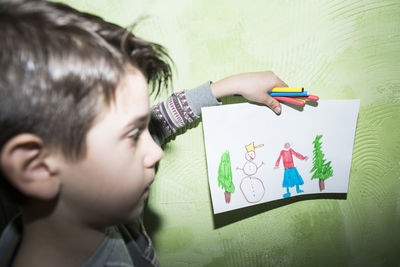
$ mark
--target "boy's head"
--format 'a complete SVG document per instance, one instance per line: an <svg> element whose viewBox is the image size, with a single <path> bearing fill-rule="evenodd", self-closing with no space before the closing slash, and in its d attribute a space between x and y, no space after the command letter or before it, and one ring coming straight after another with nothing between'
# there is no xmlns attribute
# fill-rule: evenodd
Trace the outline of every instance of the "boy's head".
<svg viewBox="0 0 400 267"><path fill-rule="evenodd" d="M107 158L111 164L118 163L115 159L125 152L114 143L117 149L113 153L110 140L99 138L100 132L94 134L94 141L89 138L98 127L103 132L120 130L116 117L105 129L103 124L110 116L140 116L142 124L138 126L134 121L133 130L139 129L139 133L124 133L139 138L144 138L148 148L157 149L147 140L148 98L147 84L151 85L158 92L163 84L169 81L171 73L168 63L169 57L161 46L141 40L119 26L106 22L100 18L89 14L81 13L64 5L42 1L20 1L0 2L0 35L2 39L0 43L0 130L1 168L2 174L0 178L1 193L19 204L24 204L27 198L55 198L50 192L52 187L57 188L57 193L70 189L61 182L45 185L38 183L47 179L52 179L60 173L74 175L68 171L87 161L94 148L89 145L97 146L101 142L108 142L109 152L103 150L101 157ZM115 169L115 182L118 183L119 172ZM133 155L143 147L134 147ZM131 107L126 103L129 99L133 103ZM126 165L128 159L121 156ZM61 164L60 158L65 159L65 163ZM147 108L147 115L142 112ZM142 137L147 131L146 138ZM154 159L160 155L153 155Z"/></svg>

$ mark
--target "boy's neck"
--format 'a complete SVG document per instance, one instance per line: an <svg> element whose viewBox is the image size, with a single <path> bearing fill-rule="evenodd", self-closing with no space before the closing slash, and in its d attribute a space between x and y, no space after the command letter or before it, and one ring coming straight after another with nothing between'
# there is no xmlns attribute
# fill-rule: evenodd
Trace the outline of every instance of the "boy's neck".
<svg viewBox="0 0 400 267"><path fill-rule="evenodd" d="M28 212L23 212L22 216L23 222L23 238L15 259L13 266L79 266L85 263L95 251L104 239L106 234L106 229L96 229L83 225L78 224L69 220L64 216L58 216L56 212L51 213L46 216L34 217Z"/></svg>

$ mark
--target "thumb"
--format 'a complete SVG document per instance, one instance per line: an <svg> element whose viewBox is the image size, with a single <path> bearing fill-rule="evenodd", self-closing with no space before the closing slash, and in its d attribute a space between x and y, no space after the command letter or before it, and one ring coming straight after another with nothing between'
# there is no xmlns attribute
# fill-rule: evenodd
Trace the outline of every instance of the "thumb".
<svg viewBox="0 0 400 267"><path fill-rule="evenodd" d="M265 104L278 115L281 113L281 106L279 102L280 101L278 101L272 97L268 95L267 94Z"/></svg>

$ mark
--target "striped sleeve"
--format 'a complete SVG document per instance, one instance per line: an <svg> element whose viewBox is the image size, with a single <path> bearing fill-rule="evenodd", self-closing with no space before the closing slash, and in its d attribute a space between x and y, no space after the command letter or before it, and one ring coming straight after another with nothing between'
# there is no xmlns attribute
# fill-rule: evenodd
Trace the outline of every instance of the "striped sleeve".
<svg viewBox="0 0 400 267"><path fill-rule="evenodd" d="M191 109L188 105L186 99L184 91L172 94L167 100L160 103L152 108L152 113L161 123L163 129L167 136L172 134L176 132L179 128L183 127L188 124L199 118L200 117L193 113Z"/></svg>
<svg viewBox="0 0 400 267"><path fill-rule="evenodd" d="M161 132L161 134L153 135L160 145L163 139L175 133L180 129L188 125L194 121L200 118L201 111L201 107L217 105L220 104L212 94L210 86L211 82L207 82L191 90L186 90L172 94L164 101L152 107L151 114L152 112L152 124L159 125L153 128L162 128L160 129L155 129L155 132Z"/></svg>

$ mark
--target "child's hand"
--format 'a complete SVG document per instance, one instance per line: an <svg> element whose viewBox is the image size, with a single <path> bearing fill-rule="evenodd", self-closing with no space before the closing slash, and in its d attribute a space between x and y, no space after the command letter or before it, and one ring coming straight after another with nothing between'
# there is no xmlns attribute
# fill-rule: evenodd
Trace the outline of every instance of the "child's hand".
<svg viewBox="0 0 400 267"><path fill-rule="evenodd" d="M267 71L263 72L257 72L240 74L228 77L221 80L215 83L211 84L211 89L213 93L216 98L221 98L221 97L235 94L239 94L251 101L260 103L265 104L270 108L277 114L280 114L281 110L281 106L279 102L270 96L268 95L274 87L287 87L287 84L283 81L271 71Z"/></svg>

